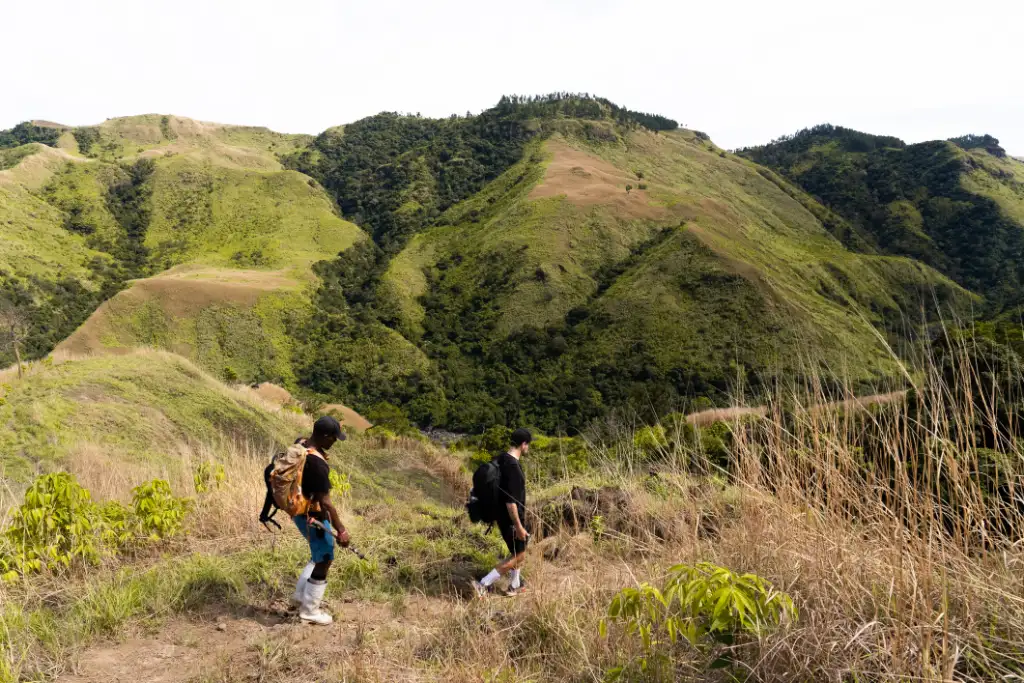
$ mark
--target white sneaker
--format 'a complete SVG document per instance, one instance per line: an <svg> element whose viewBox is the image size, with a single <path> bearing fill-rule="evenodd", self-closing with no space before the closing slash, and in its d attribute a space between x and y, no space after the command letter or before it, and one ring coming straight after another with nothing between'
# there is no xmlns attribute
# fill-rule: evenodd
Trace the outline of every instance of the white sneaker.
<svg viewBox="0 0 1024 683"><path fill-rule="evenodd" d="M306 585L299 614L300 620L319 625L329 625L333 623L333 617L321 609L320 605L327 587L327 581L315 582L311 579L306 582Z"/></svg>

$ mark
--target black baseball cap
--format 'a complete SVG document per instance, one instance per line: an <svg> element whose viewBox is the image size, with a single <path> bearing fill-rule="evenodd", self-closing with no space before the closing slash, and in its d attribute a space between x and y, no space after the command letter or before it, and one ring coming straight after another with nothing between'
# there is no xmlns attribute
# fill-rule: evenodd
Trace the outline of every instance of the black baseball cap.
<svg viewBox="0 0 1024 683"><path fill-rule="evenodd" d="M334 436L337 440L342 441L346 439L346 436L342 429L340 422L334 417L329 415L325 415L316 420L313 427L313 437L326 436Z"/></svg>

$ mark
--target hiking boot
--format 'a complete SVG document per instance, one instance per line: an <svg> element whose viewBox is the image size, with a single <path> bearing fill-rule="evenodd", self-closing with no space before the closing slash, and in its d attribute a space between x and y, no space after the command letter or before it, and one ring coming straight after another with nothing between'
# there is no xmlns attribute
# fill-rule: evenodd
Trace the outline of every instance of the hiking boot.
<svg viewBox="0 0 1024 683"><path fill-rule="evenodd" d="M295 611L300 609L307 582L312 572L315 567L315 563L311 561L305 566L300 575L296 584L295 590L289 601L289 607L290 611Z"/></svg>
<svg viewBox="0 0 1024 683"><path fill-rule="evenodd" d="M306 582L305 590L303 594L299 617L303 621L319 625L329 625L334 622L331 615L323 611L320 607L327 585L327 581L317 582L311 579Z"/></svg>

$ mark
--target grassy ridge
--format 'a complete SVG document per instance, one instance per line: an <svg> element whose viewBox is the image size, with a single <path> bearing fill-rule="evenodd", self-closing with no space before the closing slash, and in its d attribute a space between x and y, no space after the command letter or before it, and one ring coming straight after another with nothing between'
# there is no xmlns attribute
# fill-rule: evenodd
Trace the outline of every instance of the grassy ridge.
<svg viewBox="0 0 1024 683"><path fill-rule="evenodd" d="M33 319L41 321L57 297L55 286L68 280L89 294L73 296L75 308L60 315L66 323L55 336L39 325L26 351L31 358L46 352L70 334L62 348L76 353L154 345L184 353L220 377L250 381L273 380L293 385L290 327L301 326L309 306L298 292L312 280L311 264L333 256L365 237L358 227L338 217L330 198L310 178L282 169L276 158L309 139L277 134L264 129L223 126L174 117L152 115L109 120L94 129L74 129L71 148L90 159L36 144L4 151L5 166L18 162L0 175L0 191L10 198L0 206L0 224L6 238L0 249L0 267L20 282L15 304L32 310ZM138 284L96 313L72 336L73 330L127 279L153 275L182 264L192 267L190 276L179 272Z"/></svg>
<svg viewBox="0 0 1024 683"><path fill-rule="evenodd" d="M359 228L337 216L328 197L316 183L294 171L264 172L229 168L199 163L185 155L158 160L152 183L152 213L144 242L153 255L154 268L158 270L183 263L194 263L229 268L293 269L300 278L307 277L311 263L335 255L363 237Z"/></svg>
<svg viewBox="0 0 1024 683"><path fill-rule="evenodd" d="M62 362L44 361L33 364L24 380L18 380L9 371L0 387L0 423L18 427L4 432L0 440L0 465L7 480L23 480L34 472L61 466L85 445L99 449L123 463L176 458L170 443L212 442L224 437L250 439L256 442L274 441L291 426L285 418L270 412L259 403L225 388L185 359L164 352L138 351L126 355L93 357Z"/></svg>

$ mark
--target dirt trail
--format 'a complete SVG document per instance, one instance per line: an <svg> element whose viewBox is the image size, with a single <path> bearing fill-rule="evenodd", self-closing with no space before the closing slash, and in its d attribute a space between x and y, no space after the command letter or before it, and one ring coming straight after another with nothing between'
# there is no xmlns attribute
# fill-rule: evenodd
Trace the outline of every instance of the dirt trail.
<svg viewBox="0 0 1024 683"><path fill-rule="evenodd" d="M717 421L730 421L749 416L763 417L767 415L767 406L735 406L734 407L709 409L689 414L685 417L688 423L698 426L705 426ZM812 411L819 412L838 408L847 409L863 409L873 405L879 405L891 403L901 400L908 394L906 390L871 395L822 404L814 407Z"/></svg>
<svg viewBox="0 0 1024 683"><path fill-rule="evenodd" d="M279 609L227 615L220 619L209 617L192 620L177 617L150 634L137 634L120 642L97 645L82 655L73 671L56 679L57 683L186 683L190 681L273 681L340 679L357 668L359 656L368 652L383 654L395 647L391 634L404 632L413 638L437 624L450 607L444 600L413 596L403 604L399 614L391 605L338 599L331 604L336 620L331 627L317 627L305 624ZM404 676L407 671L378 672L386 680L421 680ZM374 656L375 667L387 662L389 658Z"/></svg>

